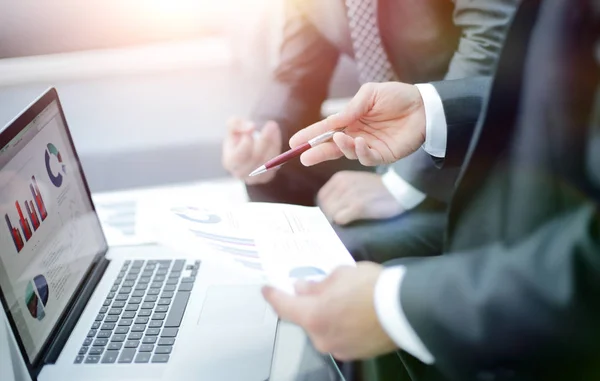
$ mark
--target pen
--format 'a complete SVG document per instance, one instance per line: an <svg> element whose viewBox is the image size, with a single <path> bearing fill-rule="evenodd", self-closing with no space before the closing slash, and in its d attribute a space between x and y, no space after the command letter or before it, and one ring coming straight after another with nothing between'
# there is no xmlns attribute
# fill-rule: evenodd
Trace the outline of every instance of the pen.
<svg viewBox="0 0 600 381"><path fill-rule="evenodd" d="M287 151L266 162L266 163L255 170L248 176L252 177L261 174L269 170L280 166L292 159L301 155L302 153L315 146L325 142L332 138L336 132L341 132L345 129L342 128L329 131L309 140L308 142Z"/></svg>

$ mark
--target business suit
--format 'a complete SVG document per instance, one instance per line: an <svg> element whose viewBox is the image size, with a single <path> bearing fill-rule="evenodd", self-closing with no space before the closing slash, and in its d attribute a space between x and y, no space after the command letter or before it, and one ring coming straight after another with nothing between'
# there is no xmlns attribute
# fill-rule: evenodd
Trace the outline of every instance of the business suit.
<svg viewBox="0 0 600 381"><path fill-rule="evenodd" d="M446 0L371 0L376 2L380 34L390 62L400 80L411 83L426 82L438 79L490 74L501 46L507 25L518 1L479 0L475 1L459 0L455 4ZM343 0L288 0L286 4L286 20L280 62L251 118L260 125L268 120L276 120L283 129L283 148L294 132L320 119L320 106L327 96L329 83L340 55L354 55ZM416 209L392 220L365 222L348 227L336 226L336 230L346 245L357 259L381 261L403 254L438 254L441 248L443 230L445 226L445 202L451 192L457 173L456 169L445 169L441 175L422 150L394 165L396 172L415 187L432 197ZM368 170L356 162L340 160L305 169L297 160L289 163L280 169L274 180L266 184L246 187L253 201L274 201L313 205L318 191L334 173L343 170Z"/></svg>
<svg viewBox="0 0 600 381"><path fill-rule="evenodd" d="M600 35L600 0L524 0L515 17L488 96L489 80L477 78L454 83L450 82L434 84L441 96L449 123L447 155L442 165L464 162L450 208L444 255L405 262L407 272L401 286L400 303L408 321L435 359L435 367L426 367L404 352L399 355L413 378L419 380L455 379L460 380L591 380L600 377L600 308L597 302L600 290L600 119L598 97L600 70L595 55ZM465 100L480 103L484 98L485 112L477 124L469 123L477 112L464 107ZM463 143L466 135L473 135L468 145Z"/></svg>

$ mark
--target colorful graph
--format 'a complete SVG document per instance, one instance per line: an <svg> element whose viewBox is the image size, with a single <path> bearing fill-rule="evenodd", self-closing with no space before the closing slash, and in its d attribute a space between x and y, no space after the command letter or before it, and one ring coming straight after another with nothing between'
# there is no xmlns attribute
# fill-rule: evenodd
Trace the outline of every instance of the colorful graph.
<svg viewBox="0 0 600 381"><path fill-rule="evenodd" d="M319 268L311 266L305 266L303 267L297 267L292 269L289 273L289 277L296 279L301 279L318 276L318 277L326 275L325 271Z"/></svg>
<svg viewBox="0 0 600 381"><path fill-rule="evenodd" d="M175 215L188 223L188 230L198 238L204 241L208 246L217 251L231 256L231 259L244 266L251 269L261 271L262 267L254 239L232 235L226 235L208 232L203 228L223 222L222 216L208 209L191 206L173 208L172 211Z"/></svg>
<svg viewBox="0 0 600 381"><path fill-rule="evenodd" d="M15 201L15 208L19 217L18 224L18 228L12 225L9 215L5 213L5 219L16 249L18 253L24 248L25 242L29 241L33 235L33 232L37 230L41 224L47 217L48 213L35 177L36 176L32 176L30 186L29 185L31 193L35 202L28 200L24 201L28 219L25 217L19 201Z"/></svg>
<svg viewBox="0 0 600 381"><path fill-rule="evenodd" d="M63 173L66 173L66 167L63 162L62 157L59 151L52 143L48 143L47 148L45 152L45 163L47 172L51 182L56 187L61 187L63 180ZM61 166L61 172L55 175L52 171L50 163L51 155L56 157L58 161Z"/></svg>
<svg viewBox="0 0 600 381"><path fill-rule="evenodd" d="M49 298L49 287L46 278L42 275L38 275L33 280L28 282L25 293L25 302L32 317L40 321L45 317L45 306L47 305Z"/></svg>

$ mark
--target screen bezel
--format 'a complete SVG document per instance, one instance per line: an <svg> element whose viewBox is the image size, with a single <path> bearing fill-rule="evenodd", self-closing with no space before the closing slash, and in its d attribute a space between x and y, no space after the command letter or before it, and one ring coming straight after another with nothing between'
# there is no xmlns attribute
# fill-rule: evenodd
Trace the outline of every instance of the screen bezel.
<svg viewBox="0 0 600 381"><path fill-rule="evenodd" d="M8 123L4 129L0 130L0 147L4 147L31 123L33 122L35 118L53 102L56 102L64 127L65 132L79 170L80 175L89 201L96 218L103 242L103 246L100 251L96 254L77 287L76 290L81 290L92 271L105 256L108 249L108 245L99 221L88 184L66 120L57 92L55 88L50 88L12 121ZM6 313L6 316L14 337L18 345L22 358L26 365L32 379L34 381L44 365L43 360L48 349L58 331L68 315L68 312L77 298L78 292L76 292L72 295L48 337L33 360L34 361L30 361L24 345L18 332L16 324L9 309L2 287L0 285L0 301Z"/></svg>

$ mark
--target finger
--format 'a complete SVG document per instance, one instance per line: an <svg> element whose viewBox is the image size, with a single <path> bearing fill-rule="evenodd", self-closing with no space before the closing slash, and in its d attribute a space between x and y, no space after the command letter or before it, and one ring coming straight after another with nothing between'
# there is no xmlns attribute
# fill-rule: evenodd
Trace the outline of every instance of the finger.
<svg viewBox="0 0 600 381"><path fill-rule="evenodd" d="M353 138L343 133L336 133L333 137L334 141L340 150L341 150L345 157L351 160L356 160L357 156L355 150L355 144Z"/></svg>
<svg viewBox="0 0 600 381"><path fill-rule="evenodd" d="M235 148L230 151L228 162L232 174L238 177L245 177L250 171L252 166L250 162L253 154L254 140L251 135L243 135Z"/></svg>
<svg viewBox="0 0 600 381"><path fill-rule="evenodd" d="M301 162L304 166L311 166L323 162L323 161L334 160L344 156L342 152L334 142L325 142L314 147L308 150L302 154L300 158Z"/></svg>
<svg viewBox="0 0 600 381"><path fill-rule="evenodd" d="M369 147L364 138L359 137L354 140L354 143L356 148L355 150L359 161L362 165L369 166L373 166L383 164L384 160L381 154L376 150Z"/></svg>
<svg viewBox="0 0 600 381"><path fill-rule="evenodd" d="M357 208L352 205L347 205L344 207L340 208L337 212L333 217L333 222L339 225L343 226L355 221L360 218L357 212Z"/></svg>
<svg viewBox="0 0 600 381"><path fill-rule="evenodd" d="M282 291L265 285L262 290L263 298L272 306L274 310L281 319L300 325L305 319L306 314L309 310L311 304L309 299L304 297L300 297L288 294Z"/></svg>
<svg viewBox="0 0 600 381"><path fill-rule="evenodd" d="M228 133L232 134L249 132L255 129L255 124L249 121L246 121L238 117L231 117L227 122Z"/></svg>
<svg viewBox="0 0 600 381"><path fill-rule="evenodd" d="M277 123L271 121L266 123L261 132L260 136L257 140L254 146L253 158L255 159L253 164L261 165L263 161L265 161L271 158L270 156L276 151L281 152L281 131ZM256 162L261 160L261 163Z"/></svg>
<svg viewBox="0 0 600 381"><path fill-rule="evenodd" d="M335 194L338 187L341 186L341 180L344 172L336 172L321 188L317 194L317 203L319 204L326 203L331 196Z"/></svg>

